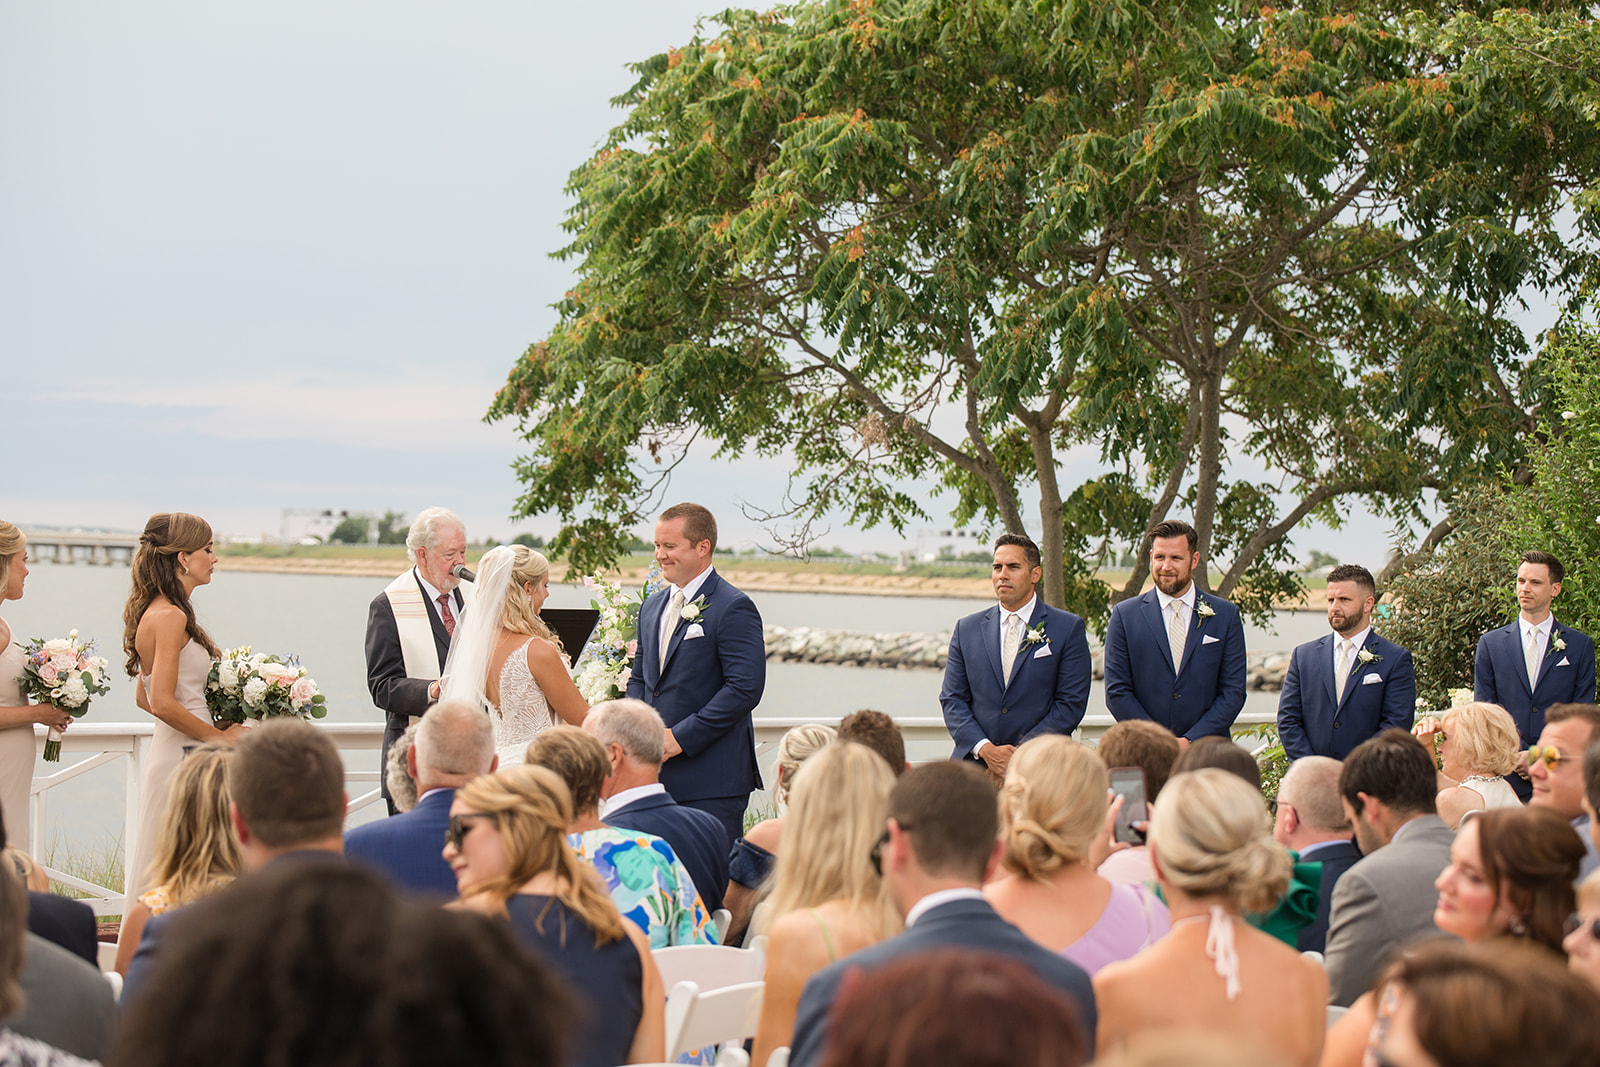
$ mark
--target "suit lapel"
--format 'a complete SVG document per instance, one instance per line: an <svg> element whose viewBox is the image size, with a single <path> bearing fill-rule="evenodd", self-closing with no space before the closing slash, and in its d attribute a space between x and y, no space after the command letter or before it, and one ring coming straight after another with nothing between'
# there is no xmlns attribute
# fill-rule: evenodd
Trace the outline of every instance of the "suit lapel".
<svg viewBox="0 0 1600 1067"><path fill-rule="evenodd" d="M1034 610L1026 623L1024 631L1019 640L1018 652L1013 664L1011 675L1006 681L1006 687L1015 682L1027 660L1031 659L1038 646L1031 646L1026 643L1028 630L1043 623L1045 615L1045 606L1042 599L1036 599Z"/></svg>
<svg viewBox="0 0 1600 1067"><path fill-rule="evenodd" d="M1350 699L1358 682L1356 677L1360 674L1361 662L1361 652L1369 650L1377 636L1374 631L1369 630L1366 640L1360 649L1355 650L1355 654L1348 668L1348 674L1342 699L1337 703L1340 711Z"/></svg>
<svg viewBox="0 0 1600 1067"><path fill-rule="evenodd" d="M1328 702L1337 708L1338 704L1334 675L1335 671L1333 657L1333 636L1327 635L1317 641L1313 654L1318 677L1322 680L1322 685Z"/></svg>
<svg viewBox="0 0 1600 1067"><path fill-rule="evenodd" d="M1178 673L1177 666L1173 664L1165 621L1163 617L1159 598L1153 589L1142 597L1142 610L1149 625L1155 642L1163 659L1176 678Z"/></svg>
<svg viewBox="0 0 1600 1067"><path fill-rule="evenodd" d="M1000 616L1000 608L997 603L983 614L980 627L983 645L987 661L1002 692L1007 687L1007 681L1002 672L999 646L1000 634L999 622Z"/></svg>
<svg viewBox="0 0 1600 1067"><path fill-rule="evenodd" d="M665 659L660 667L662 675L670 665L676 651L681 644L689 623L681 617L669 638ZM701 584L694 597L686 599L685 606L694 601L703 598L703 603L709 611L719 578L713 570ZM658 615L657 624L659 629L660 616ZM663 613L666 605L661 606Z"/></svg>

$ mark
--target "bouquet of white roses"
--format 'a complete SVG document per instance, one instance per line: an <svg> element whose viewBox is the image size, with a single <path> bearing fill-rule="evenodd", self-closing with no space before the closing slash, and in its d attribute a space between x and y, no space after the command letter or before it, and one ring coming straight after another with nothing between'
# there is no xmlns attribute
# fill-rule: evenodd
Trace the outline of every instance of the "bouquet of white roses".
<svg viewBox="0 0 1600 1067"><path fill-rule="evenodd" d="M642 604L661 582L660 567L652 561L643 589L637 597L625 593L617 584L593 575L583 577L583 584L594 594L590 605L600 612L600 619L578 662L574 677L580 692L590 705L623 696L637 649L638 615Z"/></svg>
<svg viewBox="0 0 1600 1067"><path fill-rule="evenodd" d="M91 697L109 693L109 685L106 680L107 660L94 655L95 641L78 641L78 631L73 629L67 637L49 640L35 639L22 646L26 656L24 675L16 680L26 698L35 703L47 704L68 713L76 719L87 713ZM53 726L48 732L43 757L46 761L59 761L62 732Z"/></svg>
<svg viewBox="0 0 1600 1067"><path fill-rule="evenodd" d="M326 712L325 697L296 658L254 653L249 646L224 651L220 659L213 661L206 685L206 701L214 724L221 728L238 723L246 723L274 716L291 716L304 719L325 717Z"/></svg>

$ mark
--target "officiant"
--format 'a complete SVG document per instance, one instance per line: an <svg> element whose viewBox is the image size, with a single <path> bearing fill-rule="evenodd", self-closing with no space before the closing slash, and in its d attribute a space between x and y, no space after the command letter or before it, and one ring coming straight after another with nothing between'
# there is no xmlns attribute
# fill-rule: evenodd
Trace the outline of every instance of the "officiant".
<svg viewBox="0 0 1600 1067"><path fill-rule="evenodd" d="M365 641L368 685L374 703L385 712L386 722L379 768L383 796L391 816L397 813L383 773L391 744L439 698L439 681L457 623L471 600L471 591L451 571L465 562L466 540L462 521L448 509L437 507L422 511L411 526L405 544L413 567L393 580L371 603Z"/></svg>

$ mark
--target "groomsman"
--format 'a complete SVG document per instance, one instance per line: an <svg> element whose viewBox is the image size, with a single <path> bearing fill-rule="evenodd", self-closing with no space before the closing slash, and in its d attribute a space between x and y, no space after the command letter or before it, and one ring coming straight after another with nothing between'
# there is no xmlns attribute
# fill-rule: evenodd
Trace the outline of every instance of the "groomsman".
<svg viewBox="0 0 1600 1067"><path fill-rule="evenodd" d="M397 811L388 791L385 772L390 748L414 718L422 716L439 697L439 682L456 624L472 594L451 571L464 562L466 541L462 522L453 512L437 507L423 510L410 528L405 545L413 567L393 580L371 603L365 641L369 691L376 706L385 712L386 722L379 768L382 795L392 816Z"/></svg>
<svg viewBox="0 0 1600 1067"><path fill-rule="evenodd" d="M1519 619L1481 636L1476 649L1474 697L1479 701L1495 703L1507 709L1516 723L1524 749L1536 743L1544 728L1544 710L1556 703L1593 704L1596 692L1594 644L1590 637L1575 629L1559 624L1551 612L1551 604L1560 592L1565 569L1557 558L1545 551L1525 551L1516 575L1516 594L1520 609ZM1524 758L1517 772L1506 778L1525 803L1532 796Z"/></svg>
<svg viewBox="0 0 1600 1067"><path fill-rule="evenodd" d="M955 743L953 759L972 759L983 764L993 778L1002 779L1016 744L1046 733L1072 734L1084 716L1093 672L1083 619L1045 604L1035 592L1042 575L1040 549L1026 536L1007 533L996 539L992 569L992 582L999 604L959 620L951 637L940 700L945 723Z"/></svg>
<svg viewBox="0 0 1600 1067"><path fill-rule="evenodd" d="M1245 700L1246 655L1242 622L1238 608L1226 600L1199 591L1191 576L1200 563L1197 532L1187 523L1170 519L1155 526L1149 533L1149 556L1155 589L1113 607L1105 641L1105 689L1107 708L1117 720L1150 719L1173 731L1182 747L1206 735L1226 737Z"/></svg>
<svg viewBox="0 0 1600 1067"><path fill-rule="evenodd" d="M638 642L626 695L655 707L665 724L664 757L659 780L676 803L709 812L721 822L728 835L727 848L743 834L743 816L752 790L762 786L755 756L752 714L765 689L765 647L760 614L747 596L720 577L711 565L718 532L713 514L698 504L682 503L663 511L655 529L655 557L668 584L641 606L638 622Z"/></svg>
<svg viewBox="0 0 1600 1067"><path fill-rule="evenodd" d="M1411 729L1415 714L1416 687L1411 652L1373 632L1370 623L1375 601L1375 582L1369 570L1357 565L1336 566L1327 579L1328 619L1333 632L1294 649L1281 692L1278 714L1278 733L1290 760L1315 755L1343 760L1355 746L1388 728Z"/></svg>

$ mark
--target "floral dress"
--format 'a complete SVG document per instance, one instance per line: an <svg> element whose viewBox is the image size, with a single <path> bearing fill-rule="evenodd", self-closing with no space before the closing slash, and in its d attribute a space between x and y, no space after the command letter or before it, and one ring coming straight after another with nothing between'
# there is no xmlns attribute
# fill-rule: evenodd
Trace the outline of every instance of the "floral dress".
<svg viewBox="0 0 1600 1067"><path fill-rule="evenodd" d="M717 944L715 927L687 871L666 841L650 834L608 826L567 836L568 844L598 871L619 911L647 934L652 949L676 945Z"/></svg>

